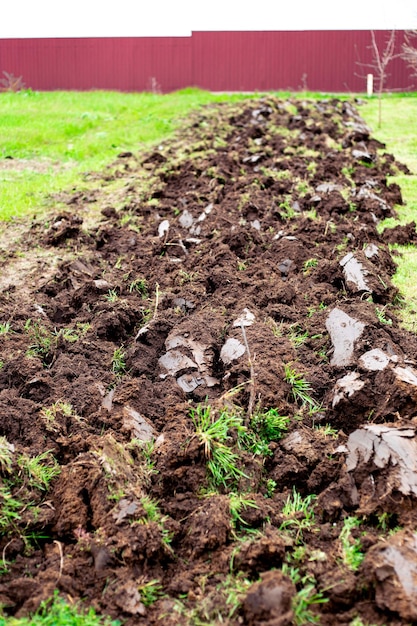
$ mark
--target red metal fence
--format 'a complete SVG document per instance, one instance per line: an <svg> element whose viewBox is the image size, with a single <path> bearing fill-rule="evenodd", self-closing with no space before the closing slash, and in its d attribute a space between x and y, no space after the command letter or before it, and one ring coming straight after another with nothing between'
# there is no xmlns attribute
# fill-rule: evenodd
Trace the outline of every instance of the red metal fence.
<svg viewBox="0 0 417 626"><path fill-rule="evenodd" d="M16 39L0 39L0 72L5 71L21 77L26 86L36 90L72 90L113 89L123 91L142 91L159 90L167 92L190 86L195 86L214 91L261 91L282 89L333 92L366 92L366 74L372 72L371 31L293 31L229 32L193 32L191 37ZM387 89L407 91L414 89L414 81L405 63L397 57L388 67ZM391 31L375 31L378 47L382 51ZM404 31L398 31L396 45L399 52L404 35Z"/></svg>

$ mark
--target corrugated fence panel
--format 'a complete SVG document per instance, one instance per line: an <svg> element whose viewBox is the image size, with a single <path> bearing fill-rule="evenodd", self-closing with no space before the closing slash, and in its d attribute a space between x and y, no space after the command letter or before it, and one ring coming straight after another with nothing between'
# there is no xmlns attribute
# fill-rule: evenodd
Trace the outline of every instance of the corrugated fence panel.
<svg viewBox="0 0 417 626"><path fill-rule="evenodd" d="M193 32L193 61L194 83L200 87L217 91L244 91L285 89L294 90L306 89L335 92L358 92L366 90L366 73L373 71L368 66L372 64L371 39L370 31L316 31L272 32ZM412 85L409 71L403 61L396 59L388 66L389 77L386 84L389 89L408 88ZM384 49L390 31L376 31L375 35L380 52ZM397 35L397 51L399 51L404 34L400 31Z"/></svg>
<svg viewBox="0 0 417 626"><path fill-rule="evenodd" d="M168 92L191 84L191 38L185 37L153 38L90 38L46 39L20 39L0 40L0 69L22 77L27 87L40 90L71 89L83 90L96 89L114 89L124 91L139 91L148 90L153 86Z"/></svg>
<svg viewBox="0 0 417 626"><path fill-rule="evenodd" d="M24 39L0 39L0 74L4 70L22 78L27 87L40 90L67 89L79 90L100 89L114 89L122 91L159 91L168 92L189 86L196 86L215 91L262 91L282 89L295 90L314 90L328 92L364 92L366 88L366 74L372 71L371 31L296 31L230 32L194 32L191 37ZM415 81L403 61L397 57L388 67L387 89L413 90ZM390 31L376 31L375 36L381 53L389 36ZM397 53L405 34L400 30L397 34Z"/></svg>

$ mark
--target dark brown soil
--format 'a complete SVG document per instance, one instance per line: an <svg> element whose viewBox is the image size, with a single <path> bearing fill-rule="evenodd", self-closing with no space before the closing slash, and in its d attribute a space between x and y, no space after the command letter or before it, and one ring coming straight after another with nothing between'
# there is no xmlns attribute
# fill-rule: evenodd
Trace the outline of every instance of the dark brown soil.
<svg viewBox="0 0 417 626"><path fill-rule="evenodd" d="M339 101L282 101L270 98L207 107L194 115L176 137L144 155L123 154L101 175L90 175L88 190L61 197L67 207L44 219L6 231L2 246L0 308L4 333L0 334L0 464L2 515L0 601L6 615L26 616L56 590L70 602L79 600L127 624L281 624L403 624L417 621L417 592L402 579L399 570L415 575L417 466L414 436L417 412L417 337L399 327L397 315L401 300L390 280L397 266L386 242L416 242L415 224L380 235L376 226L402 202L399 186L387 183L387 177L404 168L373 138L351 103ZM288 417L287 429L256 449L232 427L226 445L233 454L235 472L216 485L206 463L211 460L192 420L192 409L210 405L212 419L234 414L260 444L262 415L271 408ZM60 473L47 486L26 468L24 460L40 456L43 467L58 462ZM300 496L309 506L290 512L288 502ZM346 543L365 557L354 564L346 554ZM296 395L299 383L308 383L306 400ZM356 443L373 439L367 453Z"/></svg>

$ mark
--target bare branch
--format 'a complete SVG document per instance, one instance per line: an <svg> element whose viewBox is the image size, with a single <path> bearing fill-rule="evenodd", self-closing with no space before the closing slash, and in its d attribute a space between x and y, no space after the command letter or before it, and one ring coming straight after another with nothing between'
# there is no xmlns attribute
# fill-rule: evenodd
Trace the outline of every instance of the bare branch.
<svg viewBox="0 0 417 626"><path fill-rule="evenodd" d="M402 47L402 51L401 58L406 62L408 66L412 71L412 76L417 76L417 51L415 38L417 38L417 33L416 29L411 31L406 31L405 36L405 41Z"/></svg>
<svg viewBox="0 0 417 626"><path fill-rule="evenodd" d="M399 53L395 53L396 35L396 31L392 30L387 40L383 46L377 43L377 39L373 30L371 30L371 45L369 46L372 55L372 59L370 63L357 63L364 68L368 68L375 76L376 91L378 95L379 103L378 125L381 126L382 119L381 110L381 100L388 76L387 68L394 59L403 56Z"/></svg>

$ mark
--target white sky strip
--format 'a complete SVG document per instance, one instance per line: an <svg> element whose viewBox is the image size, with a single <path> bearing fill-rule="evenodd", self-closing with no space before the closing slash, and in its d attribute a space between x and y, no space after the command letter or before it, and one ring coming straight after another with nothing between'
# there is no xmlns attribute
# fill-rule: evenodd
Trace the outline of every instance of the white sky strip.
<svg viewBox="0 0 417 626"><path fill-rule="evenodd" d="M332 3L327 0L300 0L288 3L281 0L260 5L239 0L213 0L203 3L192 0L161 0L157 2L146 2L142 0L121 0L109 3L97 0L75 0L64 2L53 0L1 0L0 38L61 37L176 36L189 36L191 31L248 30L322 30L417 29L417 2L413 0L351 0L348 4Z"/></svg>

